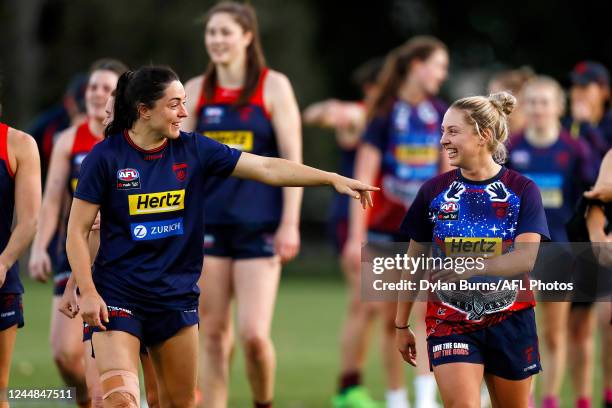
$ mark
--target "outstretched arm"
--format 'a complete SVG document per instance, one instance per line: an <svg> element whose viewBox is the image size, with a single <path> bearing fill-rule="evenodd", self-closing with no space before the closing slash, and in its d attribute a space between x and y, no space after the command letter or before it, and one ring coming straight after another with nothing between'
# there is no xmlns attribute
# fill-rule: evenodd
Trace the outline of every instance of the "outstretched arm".
<svg viewBox="0 0 612 408"><path fill-rule="evenodd" d="M339 192L360 200L364 209L367 205L372 206L371 191L379 190L377 188L343 176L279 158L264 157L243 152L238 161L232 175L239 178L248 179L275 186L317 186L328 185L332 186Z"/></svg>

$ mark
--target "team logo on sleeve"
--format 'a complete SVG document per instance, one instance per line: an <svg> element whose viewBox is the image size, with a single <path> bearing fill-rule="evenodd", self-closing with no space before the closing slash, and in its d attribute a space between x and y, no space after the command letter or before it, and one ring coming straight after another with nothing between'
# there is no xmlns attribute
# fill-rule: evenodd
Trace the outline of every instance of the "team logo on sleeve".
<svg viewBox="0 0 612 408"><path fill-rule="evenodd" d="M169 191L154 193L128 195L129 209L130 215L139 215L146 214L170 212L182 210L184 209L185 189Z"/></svg>
<svg viewBox="0 0 612 408"><path fill-rule="evenodd" d="M125 168L117 171L117 189L119 190L140 189L141 187L140 176L138 170L131 168Z"/></svg>
<svg viewBox="0 0 612 408"><path fill-rule="evenodd" d="M506 202L510 195L502 182L495 182L488 185L485 189L489 196L491 202Z"/></svg>
<svg viewBox="0 0 612 408"><path fill-rule="evenodd" d="M187 167L188 167L186 163L177 163L173 164L172 169L175 174L177 180L181 182L185 180L187 176Z"/></svg>
<svg viewBox="0 0 612 408"><path fill-rule="evenodd" d="M463 192L465 192L466 188L463 184L457 181L454 181L446 192L444 196L444 197L446 201L455 202L459 201L460 197Z"/></svg>

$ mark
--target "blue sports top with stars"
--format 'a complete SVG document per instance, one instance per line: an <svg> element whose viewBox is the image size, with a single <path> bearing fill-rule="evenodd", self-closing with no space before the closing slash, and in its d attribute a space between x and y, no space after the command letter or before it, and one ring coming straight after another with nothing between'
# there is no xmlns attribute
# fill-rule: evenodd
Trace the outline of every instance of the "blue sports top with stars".
<svg viewBox="0 0 612 408"><path fill-rule="evenodd" d="M502 166L495 176L487 180L475 181L464 178L459 169L449 171L426 182L421 188L400 227L401 232L418 242L433 243L434 251L446 256L476 255L484 257L500 255L510 250L515 239L521 234L530 232L539 234L546 239L550 239L540 193L534 182L514 171ZM502 301L495 300L496 307L487 304L487 298L465 290L462 294L456 293L456 297L466 297L460 300L446 297L444 293L438 293L435 300L430 299L427 316L428 335L447 335L452 333L472 331L501 321L511 312L533 306L533 301L523 302L516 300L516 294L507 297Z"/></svg>

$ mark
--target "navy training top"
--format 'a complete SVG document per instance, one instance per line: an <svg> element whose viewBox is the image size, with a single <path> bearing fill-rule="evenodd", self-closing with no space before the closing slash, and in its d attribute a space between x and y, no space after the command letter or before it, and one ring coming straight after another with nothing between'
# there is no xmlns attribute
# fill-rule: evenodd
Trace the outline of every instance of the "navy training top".
<svg viewBox="0 0 612 408"><path fill-rule="evenodd" d="M197 284L202 265L204 186L209 176L227 177L233 172L241 152L195 133L181 132L177 139L170 139L157 149L143 150L134 144L127 132L113 135L96 145L82 163L78 185L74 197L100 205L101 213L101 244L93 269L93 280L97 290L107 303L143 311L185 310L197 307L199 292Z"/></svg>

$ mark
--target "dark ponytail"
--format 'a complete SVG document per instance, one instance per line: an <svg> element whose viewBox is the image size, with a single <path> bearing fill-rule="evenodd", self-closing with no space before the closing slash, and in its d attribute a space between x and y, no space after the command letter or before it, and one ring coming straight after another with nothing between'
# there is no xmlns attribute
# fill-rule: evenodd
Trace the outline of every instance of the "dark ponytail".
<svg viewBox="0 0 612 408"><path fill-rule="evenodd" d="M413 61L425 61L437 50L442 50L448 52L446 45L435 37L427 36L416 36L409 40L405 43L391 51L386 58L382 69L378 77L378 89L374 96L371 104L368 108L368 121L377 116L383 116L389 113L391 109L399 89L409 72Z"/></svg>
<svg viewBox="0 0 612 408"><path fill-rule="evenodd" d="M132 128L138 119L138 106L142 104L149 108L153 108L156 101L162 98L166 88L171 82L179 80L178 76L173 70L168 67L160 66L144 66L135 71L127 71L119 77L115 92L114 109L114 118L105 129L104 133L106 137L123 132Z"/></svg>

